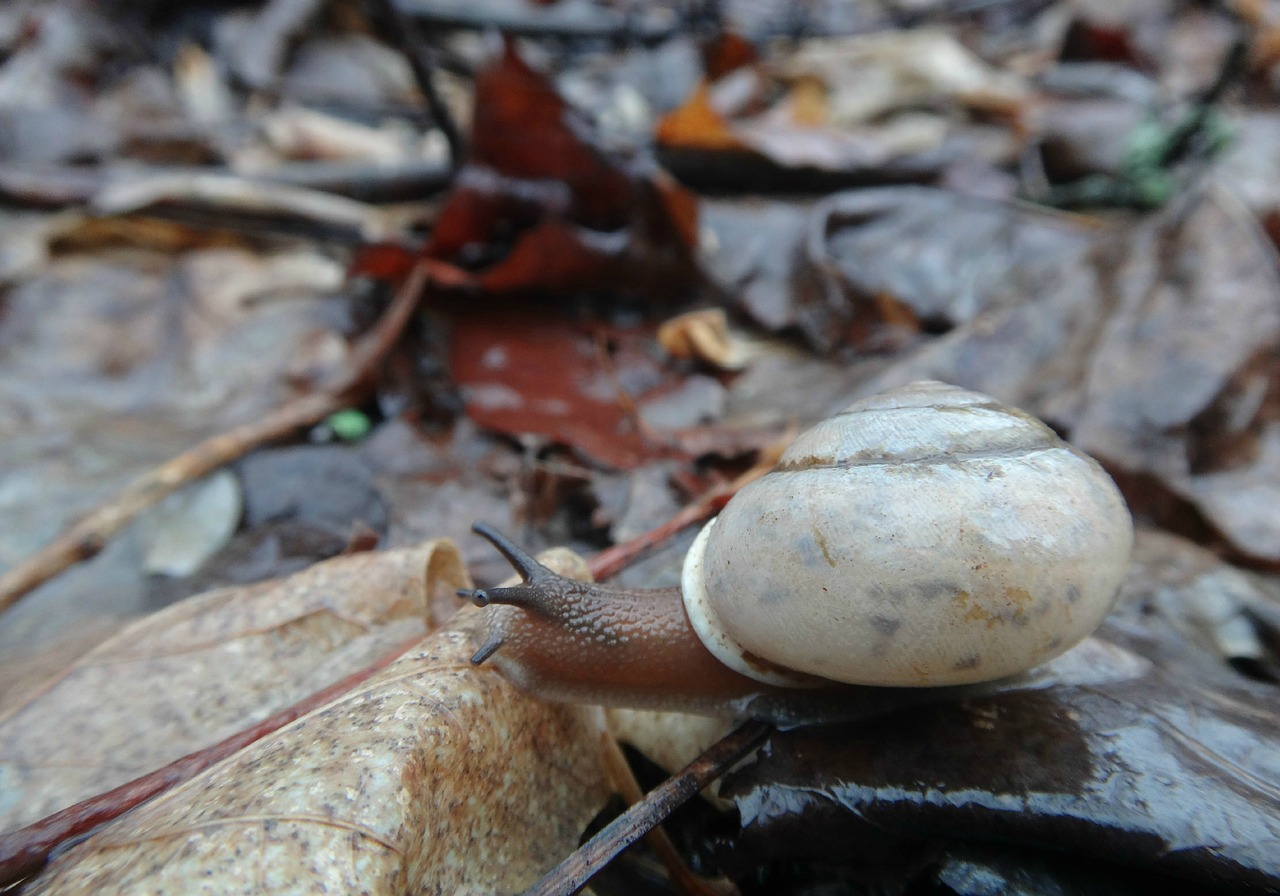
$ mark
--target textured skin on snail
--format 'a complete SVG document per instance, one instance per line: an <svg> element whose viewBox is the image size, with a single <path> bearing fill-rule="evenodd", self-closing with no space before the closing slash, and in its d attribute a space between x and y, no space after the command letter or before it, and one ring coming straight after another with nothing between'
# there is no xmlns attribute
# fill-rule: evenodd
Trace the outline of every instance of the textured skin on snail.
<svg viewBox="0 0 1280 896"><path fill-rule="evenodd" d="M558 699L714 711L763 694L776 705L785 688L800 694L967 685L1014 676L1047 661L1082 641L1110 611L1127 567L1133 538L1131 518L1116 487L1099 465L1033 417L980 394L939 383L921 381L858 402L796 438L773 472L744 488L702 532L686 557L681 590L631 591L562 580L491 529L476 527L505 554L526 580L519 586L463 594L491 608L489 634L475 661L494 656L502 672L532 691Z"/></svg>

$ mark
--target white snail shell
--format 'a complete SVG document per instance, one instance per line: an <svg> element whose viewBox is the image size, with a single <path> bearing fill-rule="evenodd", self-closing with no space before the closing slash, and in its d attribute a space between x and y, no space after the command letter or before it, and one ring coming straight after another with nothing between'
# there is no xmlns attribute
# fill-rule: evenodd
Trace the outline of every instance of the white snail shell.
<svg viewBox="0 0 1280 896"><path fill-rule="evenodd" d="M685 560L682 582L686 611L700 639L723 664L762 682L794 686L826 681L903 687L952 685L999 679L1039 665L1081 641L1109 612L1127 568L1133 537L1131 518L1115 484L1093 459L1064 442L1041 421L984 395L937 382L917 382L855 403L796 438L774 471L744 488L700 534Z"/></svg>

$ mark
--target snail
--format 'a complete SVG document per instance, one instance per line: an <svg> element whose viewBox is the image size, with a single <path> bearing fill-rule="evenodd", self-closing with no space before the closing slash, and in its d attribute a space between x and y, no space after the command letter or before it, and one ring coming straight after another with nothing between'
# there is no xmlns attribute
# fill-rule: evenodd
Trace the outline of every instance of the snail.
<svg viewBox="0 0 1280 896"><path fill-rule="evenodd" d="M987 396L934 381L921 381L861 400L797 437L771 472L746 486L702 529L685 557L680 589L630 590L560 578L489 526L475 526L522 575L522 585L458 592L487 611L485 640L471 662L493 659L502 674L529 691L556 699L626 706L776 716L790 703L936 688L962 691L1026 674L1083 641L1111 610L1127 567L1133 539L1132 519L1116 486L1096 461L1063 441L1042 421Z"/></svg>

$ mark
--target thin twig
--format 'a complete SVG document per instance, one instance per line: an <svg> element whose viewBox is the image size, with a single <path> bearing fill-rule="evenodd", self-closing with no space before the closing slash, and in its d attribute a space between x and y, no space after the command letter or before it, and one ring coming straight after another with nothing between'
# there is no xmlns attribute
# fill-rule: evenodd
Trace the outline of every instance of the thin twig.
<svg viewBox="0 0 1280 896"><path fill-rule="evenodd" d="M412 7L413 18L425 24L447 29L470 29L488 32L497 31L512 37L542 38L569 41L608 41L620 48L632 45L655 46L687 31L683 17L672 15L647 16L615 11L604 5L595 8L590 16L583 16L575 5L531 4L494 6L481 3L467 4L414 3ZM636 8L645 9L643 3Z"/></svg>
<svg viewBox="0 0 1280 896"><path fill-rule="evenodd" d="M193 778L198 774L269 734L346 693L395 661L421 639L416 637L386 654L370 665L276 713L218 743L187 755L161 768L106 792L89 798L22 828L0 835L0 890L39 872L45 865L53 851L68 840L85 834L154 797Z"/></svg>
<svg viewBox="0 0 1280 896"><path fill-rule="evenodd" d="M412 315L429 277L427 266L419 263L403 283L375 327L354 345L346 370L328 390L297 398L260 419L216 435L153 469L70 526L53 541L0 576L0 611L7 609L31 591L74 564L88 560L100 552L110 538L143 511L182 486L242 456L261 445L279 440L346 407L370 384L382 359L389 353Z"/></svg>
<svg viewBox="0 0 1280 896"><path fill-rule="evenodd" d="M607 579L628 566L641 555L670 539L686 527L704 521L717 513L743 486L768 472L776 462L776 452L766 452L761 460L729 483L710 489L679 511L666 522L635 537L599 552L588 563L593 576L599 580Z"/></svg>
<svg viewBox="0 0 1280 896"><path fill-rule="evenodd" d="M1191 149L1195 137L1202 132L1228 88L1242 79L1247 73L1248 66L1249 44L1246 31L1242 29L1224 56L1214 80L1195 102L1189 114L1174 128L1158 163L1160 167L1166 168L1182 160Z"/></svg>
<svg viewBox="0 0 1280 896"><path fill-rule="evenodd" d="M373 0L386 26L387 36L397 44L405 57L427 104L428 110L445 137L449 147L452 163L455 168L461 164L466 152L466 141L436 86L434 73L437 68L434 49L422 40L418 24L403 12L394 0Z"/></svg>
<svg viewBox="0 0 1280 896"><path fill-rule="evenodd" d="M670 813L696 794L762 743L773 731L771 724L750 720L728 734L680 772L660 785L603 829L586 844L560 864L526 892L525 896L569 896L580 889L614 857L668 817Z"/></svg>
<svg viewBox="0 0 1280 896"><path fill-rule="evenodd" d="M645 835L646 844L656 855L665 868L673 885L686 896L726 896L737 893L737 888L725 879L713 880L700 878L686 864L664 829L659 824ZM607 732L602 732L602 757L609 778L628 806L637 804L644 799L644 794L617 740Z"/></svg>

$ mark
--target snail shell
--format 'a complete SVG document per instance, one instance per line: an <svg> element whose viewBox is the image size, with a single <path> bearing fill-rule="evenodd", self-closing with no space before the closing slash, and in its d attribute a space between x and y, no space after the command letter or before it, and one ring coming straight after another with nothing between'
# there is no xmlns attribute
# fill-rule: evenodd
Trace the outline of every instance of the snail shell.
<svg viewBox="0 0 1280 896"><path fill-rule="evenodd" d="M700 534L685 560L682 582L686 611L699 638L722 663L747 676L772 685L805 686L820 680L903 687L954 685L998 679L1039 665L1081 641L1110 612L1126 569L1133 539L1131 516L1112 480L1093 459L1067 444L1042 422L987 396L937 382L917 382L858 402L799 436L771 473L744 488Z"/></svg>
<svg viewBox="0 0 1280 896"><path fill-rule="evenodd" d="M492 660L501 673L525 689L552 699L807 721L845 718L911 693L927 697L926 687L986 687L1046 662L1084 639L1110 610L1126 570L1133 537L1131 520L1119 492L1100 466L1031 416L980 394L935 382L920 382L857 403L798 437L772 472L743 489L700 534L686 557L681 589L634 590L574 581L553 573L503 535L481 524L474 527L504 554L524 580L515 586L459 592L487 610L485 634L472 663Z"/></svg>

